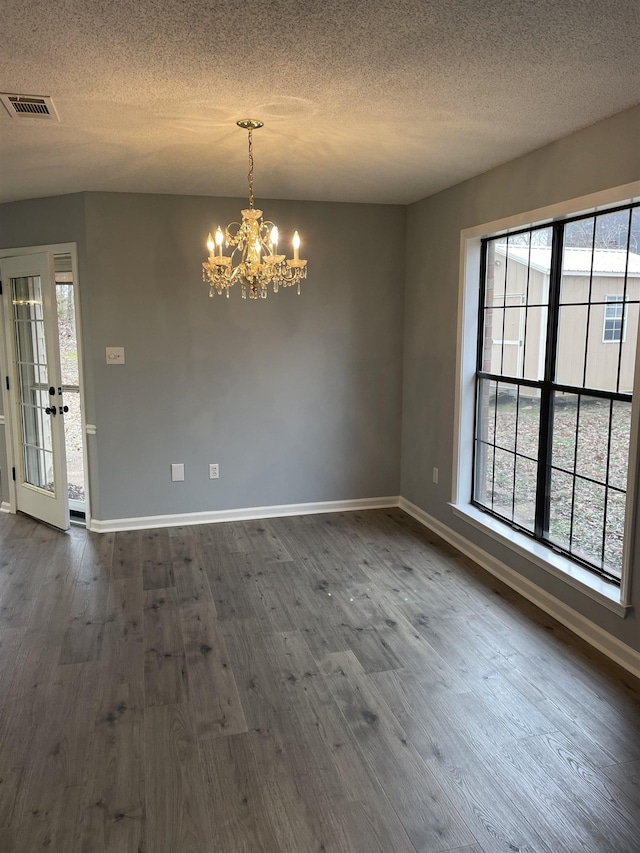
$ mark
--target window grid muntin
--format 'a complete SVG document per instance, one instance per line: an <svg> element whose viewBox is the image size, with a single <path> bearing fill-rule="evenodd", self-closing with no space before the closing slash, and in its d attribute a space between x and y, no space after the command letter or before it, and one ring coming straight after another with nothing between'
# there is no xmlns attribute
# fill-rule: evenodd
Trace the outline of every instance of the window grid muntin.
<svg viewBox="0 0 640 853"><path fill-rule="evenodd" d="M583 214L554 224L551 251L551 268L547 303L529 306L529 285L531 269L531 234L550 226L527 227L481 240L481 287L478 323L475 420L473 455L472 503L480 509L507 521L512 527L545 544L553 550L568 555L573 560L599 575L619 585L621 579L606 570L604 560L607 543L607 517L610 492L626 496L626 491L609 483L613 411L614 401L631 402L632 394L619 392L623 340L620 343L615 391L586 387L588 322L582 387L554 382L558 347L558 327L564 252L563 239L566 226L573 222L594 219L589 290L589 301L579 304L587 306L589 312L594 305L606 305L609 301L591 301L597 224L600 218L616 212L628 211L629 219L626 242L626 263L622 304L624 305L623 334L625 329L628 304L638 304L639 300L626 300L633 216L639 205L635 203L598 213ZM485 313L496 304L487 305L487 264L488 244L506 238L505 269L503 307L506 303L508 248L510 238L518 234L528 234L527 294L525 302L525 318L523 348L526 354L527 328L526 313L530 307L548 308L544 380L537 381L502 373L498 374L483 369L486 357ZM538 480L535 529L533 533L515 521L515 487L512 493L511 519L495 510L495 449L513 453L514 483L516 478L518 433L515 429L515 452L496 445L495 423L499 383L516 386L516 422L519 415L518 401L521 387L539 388L541 396L538 465ZM552 464L553 396L559 392L577 394L579 407L583 396L609 400L609 421L605 483L582 476L575 469L578 446L579 414L576 419L573 473ZM557 545L549 539L550 499L550 482L553 469L573 478L570 535L574 534L575 484L577 478L603 487L605 491L600 566L595 565L579 555ZM476 499L478 476L479 445L486 444L488 449L492 445L478 437L478 423L480 415L479 389L483 381L495 383L491 508ZM526 370L523 355L522 374Z"/></svg>

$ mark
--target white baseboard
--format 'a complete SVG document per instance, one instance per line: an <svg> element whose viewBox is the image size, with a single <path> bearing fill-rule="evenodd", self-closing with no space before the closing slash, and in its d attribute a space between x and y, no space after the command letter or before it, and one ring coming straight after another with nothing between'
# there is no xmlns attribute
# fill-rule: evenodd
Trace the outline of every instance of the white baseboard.
<svg viewBox="0 0 640 853"><path fill-rule="evenodd" d="M125 531L237 521L279 517L398 507L400 498L396 496L375 498L267 506L214 511L102 520L91 518L90 531L101 533Z"/></svg>
<svg viewBox="0 0 640 853"><path fill-rule="evenodd" d="M0 503L0 512L9 513L11 512L11 506L9 502L4 501Z"/></svg>
<svg viewBox="0 0 640 853"><path fill-rule="evenodd" d="M563 625L640 679L640 653L618 639L506 565L409 501L401 497L399 501L399 507L479 565L554 618Z"/></svg>

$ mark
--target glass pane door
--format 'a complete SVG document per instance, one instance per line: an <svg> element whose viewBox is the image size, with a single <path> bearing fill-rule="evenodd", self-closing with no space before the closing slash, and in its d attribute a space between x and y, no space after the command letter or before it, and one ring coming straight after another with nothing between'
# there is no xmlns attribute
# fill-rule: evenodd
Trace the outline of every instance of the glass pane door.
<svg viewBox="0 0 640 853"><path fill-rule="evenodd" d="M10 279L13 317L16 365L18 377L18 403L21 437L21 478L23 482L55 494L53 459L53 450L49 396L49 382L46 351L41 276L25 276Z"/></svg>
<svg viewBox="0 0 640 853"><path fill-rule="evenodd" d="M9 372L9 384L12 457L15 474L15 497L17 509L64 530L69 528L69 508L67 490L64 433L64 404L61 378L53 256L45 252L25 256L5 258L0 261L2 278L6 285L3 295L8 361L12 368Z"/></svg>

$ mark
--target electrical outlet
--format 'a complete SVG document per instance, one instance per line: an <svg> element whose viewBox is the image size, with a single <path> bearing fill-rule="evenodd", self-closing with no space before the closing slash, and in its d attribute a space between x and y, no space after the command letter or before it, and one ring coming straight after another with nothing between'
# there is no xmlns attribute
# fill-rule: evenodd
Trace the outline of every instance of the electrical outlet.
<svg viewBox="0 0 640 853"><path fill-rule="evenodd" d="M433 467L433 472L432 476L434 484L438 484L439 472L437 467Z"/></svg>
<svg viewBox="0 0 640 853"><path fill-rule="evenodd" d="M175 482L176 481L184 481L184 463L172 463L171 466L171 480Z"/></svg>
<svg viewBox="0 0 640 853"><path fill-rule="evenodd" d="M209 479L219 479L219 463L209 463Z"/></svg>

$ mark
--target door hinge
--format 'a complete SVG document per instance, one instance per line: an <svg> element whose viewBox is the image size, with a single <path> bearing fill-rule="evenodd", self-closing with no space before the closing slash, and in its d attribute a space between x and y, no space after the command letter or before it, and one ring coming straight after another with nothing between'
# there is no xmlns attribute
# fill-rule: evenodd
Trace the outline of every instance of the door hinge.
<svg viewBox="0 0 640 853"><path fill-rule="evenodd" d="M6 389L9 390L10 390L10 385L9 378L10 377L6 376Z"/></svg>
<svg viewBox="0 0 640 853"><path fill-rule="evenodd" d="M12 475L13 481L16 481L16 471L15 467L12 467Z"/></svg>
<svg viewBox="0 0 640 853"><path fill-rule="evenodd" d="M0 294L1 296L3 292L2 287L2 282L0 279Z"/></svg>

